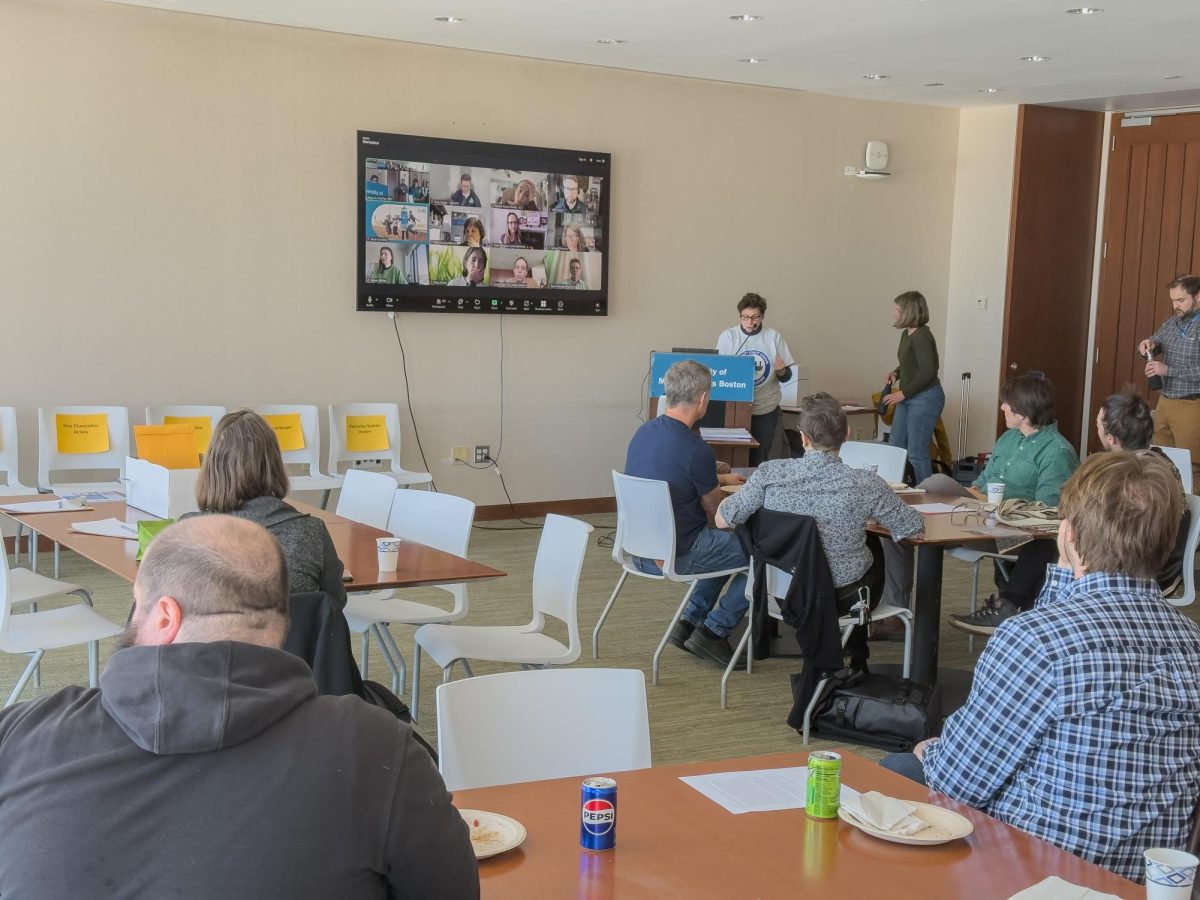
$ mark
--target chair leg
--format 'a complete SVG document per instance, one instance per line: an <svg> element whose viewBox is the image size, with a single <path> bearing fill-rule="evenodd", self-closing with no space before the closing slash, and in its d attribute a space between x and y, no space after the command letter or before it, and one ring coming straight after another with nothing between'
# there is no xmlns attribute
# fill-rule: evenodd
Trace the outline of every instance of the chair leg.
<svg viewBox="0 0 1200 900"><path fill-rule="evenodd" d="M392 657L388 643L382 632L383 626L379 623L372 624L369 630L374 633L378 641L385 662L392 674L392 693L398 693L399 682L400 678L400 671L396 662Z"/></svg>
<svg viewBox="0 0 1200 900"><path fill-rule="evenodd" d="M322 510L327 509L327 507L331 493L331 489L326 489L323 493L321 505Z"/></svg>
<svg viewBox="0 0 1200 900"><path fill-rule="evenodd" d="M386 623L381 623L377 632L380 642L388 647L388 654L395 662L398 669L398 689L392 690L399 698L404 694L407 678L407 664Z"/></svg>
<svg viewBox="0 0 1200 900"><path fill-rule="evenodd" d="M751 671L751 658L753 653L751 637L753 632L754 602L752 597L747 614L748 618L748 624L733 652L732 656L723 673L720 686L721 708L727 709L727 692L728 680L740 657L743 652L747 652L747 673Z"/></svg>
<svg viewBox="0 0 1200 900"><path fill-rule="evenodd" d="M474 677L474 674L469 663L468 659L461 659L460 662L468 678L469 677Z"/></svg>
<svg viewBox="0 0 1200 900"><path fill-rule="evenodd" d="M410 713L414 723L418 721L419 693L419 685L421 661L421 647L419 643L414 642L414 660L412 668L412 691L410 703Z"/></svg>
<svg viewBox="0 0 1200 900"><path fill-rule="evenodd" d="M360 635L360 677L366 682L368 674L368 665L370 646L370 629L368 629Z"/></svg>
<svg viewBox="0 0 1200 900"><path fill-rule="evenodd" d="M972 582L970 611L973 615L977 608L978 590L979 571L981 559L974 561L972 569ZM975 650L975 639L974 635L968 635L968 651L973 654Z"/></svg>
<svg viewBox="0 0 1200 900"><path fill-rule="evenodd" d="M606 620L625 581L628 576L628 572L623 569L615 588L602 611L600 616L593 630L592 637L592 651L594 659L598 658L598 639L600 631Z"/></svg>
<svg viewBox="0 0 1200 900"><path fill-rule="evenodd" d="M27 684L30 678L40 665L40 661L46 651L40 649L32 654L31 660L18 680L12 692L6 702L5 707L11 706L20 696Z"/></svg>
<svg viewBox="0 0 1200 900"><path fill-rule="evenodd" d="M54 578L59 580L60 574L60 543L54 542L53 555Z"/></svg>
<svg viewBox="0 0 1200 900"><path fill-rule="evenodd" d="M658 685L658 678L659 660L664 649L671 631L679 620L698 582L693 580L669 623L652 657L652 684Z"/></svg>
<svg viewBox="0 0 1200 900"><path fill-rule="evenodd" d="M98 662L99 658L99 641L93 641L88 643L88 657L89 687L94 688L98 687L99 666Z"/></svg>
<svg viewBox="0 0 1200 900"><path fill-rule="evenodd" d="M829 678L825 677L817 684L812 697L804 713L802 731L802 742L804 746L808 746L811 726L811 717L829 682Z"/></svg>
<svg viewBox="0 0 1200 900"><path fill-rule="evenodd" d="M910 673L912 653L913 621L911 616L900 616L901 621L905 631L903 655L902 677L906 679L910 678Z"/></svg>
<svg viewBox="0 0 1200 900"><path fill-rule="evenodd" d="M453 665L453 660L451 663L443 668L443 684L450 682L452 677L451 672Z"/></svg>

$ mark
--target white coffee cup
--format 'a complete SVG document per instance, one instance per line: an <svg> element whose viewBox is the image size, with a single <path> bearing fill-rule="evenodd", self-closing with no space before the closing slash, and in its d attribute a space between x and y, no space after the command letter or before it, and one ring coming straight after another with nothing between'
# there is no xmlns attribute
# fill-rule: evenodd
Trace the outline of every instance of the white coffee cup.
<svg viewBox="0 0 1200 900"><path fill-rule="evenodd" d="M398 565L398 558L401 539L393 537L382 537L377 539L377 547L378 569L382 572L391 572L396 570Z"/></svg>
<svg viewBox="0 0 1200 900"><path fill-rule="evenodd" d="M1002 482L991 482L986 485L987 489L987 502L991 505L999 505L1002 501L1004 496L1005 484Z"/></svg>
<svg viewBox="0 0 1200 900"><path fill-rule="evenodd" d="M1146 900L1189 900L1200 859L1188 852L1166 848L1150 848L1143 853L1146 864Z"/></svg>

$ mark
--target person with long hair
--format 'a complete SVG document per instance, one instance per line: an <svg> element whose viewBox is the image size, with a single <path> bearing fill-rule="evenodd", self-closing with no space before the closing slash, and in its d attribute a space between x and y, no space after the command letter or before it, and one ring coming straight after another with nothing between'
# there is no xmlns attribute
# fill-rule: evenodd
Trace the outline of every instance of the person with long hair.
<svg viewBox="0 0 1200 900"><path fill-rule="evenodd" d="M291 593L324 592L342 608L346 604L346 593L342 578L344 569L327 528L322 520L301 512L283 501L290 488L278 439L271 426L259 415L248 409L239 409L223 416L213 431L196 484L195 491L199 514L220 513L250 520L266 528L277 540L285 557Z"/></svg>
<svg viewBox="0 0 1200 900"><path fill-rule="evenodd" d="M588 249L585 242L581 227L575 224L569 224L564 227L563 240L565 249L571 252L587 252Z"/></svg>
<svg viewBox="0 0 1200 900"><path fill-rule="evenodd" d="M507 246L523 246L523 241L520 232L520 217L514 212L508 212L506 218L506 228L504 233L501 237L501 244Z"/></svg>
<svg viewBox="0 0 1200 900"><path fill-rule="evenodd" d="M898 366L887 377L894 389L883 398L884 403L895 408L890 441L891 445L906 448L916 484L932 475L930 448L936 423L945 405L945 394L938 378L939 361L936 342L928 326L929 314L926 299L919 291L907 291L894 298L893 327L902 330L898 351Z"/></svg>
<svg viewBox="0 0 1200 900"><path fill-rule="evenodd" d="M391 247L384 246L379 249L378 261L372 265L367 277L367 282L393 284L407 284L407 280L401 268L394 264L394 254Z"/></svg>

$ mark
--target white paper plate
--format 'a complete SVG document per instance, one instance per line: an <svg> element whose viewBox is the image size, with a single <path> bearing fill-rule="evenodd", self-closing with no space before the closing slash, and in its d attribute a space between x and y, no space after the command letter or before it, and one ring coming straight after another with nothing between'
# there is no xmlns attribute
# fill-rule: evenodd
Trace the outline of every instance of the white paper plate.
<svg viewBox="0 0 1200 900"><path fill-rule="evenodd" d="M894 834L877 829L858 820L843 807L839 807L839 818L869 835L891 842L913 845L937 845L966 837L973 832L973 825L967 818L945 808L914 801L905 801L915 806L914 815L928 823L930 827L909 836Z"/></svg>
<svg viewBox="0 0 1200 900"><path fill-rule="evenodd" d="M740 483L735 485L720 485L720 489L724 492L729 494L736 493L742 486Z"/></svg>
<svg viewBox="0 0 1200 900"><path fill-rule="evenodd" d="M472 844L477 859L482 859L497 855L520 846L526 838L527 832L523 825L514 819L500 814L472 809L460 809L460 814L470 828Z"/></svg>

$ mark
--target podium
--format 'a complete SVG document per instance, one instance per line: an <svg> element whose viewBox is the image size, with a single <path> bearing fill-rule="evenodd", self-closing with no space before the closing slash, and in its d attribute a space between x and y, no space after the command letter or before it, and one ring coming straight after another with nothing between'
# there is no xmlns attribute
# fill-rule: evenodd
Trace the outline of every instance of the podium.
<svg viewBox="0 0 1200 900"><path fill-rule="evenodd" d="M675 353L656 352L652 355L650 386L649 415L656 416L660 413L663 390L662 380L667 369L676 362L686 359L693 360L709 367L713 377L709 408L704 418L697 423L697 427L740 428L750 430L754 380L754 363L750 357L709 354ZM749 463L749 450L760 446L752 439L748 441L706 441L713 451L718 462L724 462L735 468L747 467Z"/></svg>

